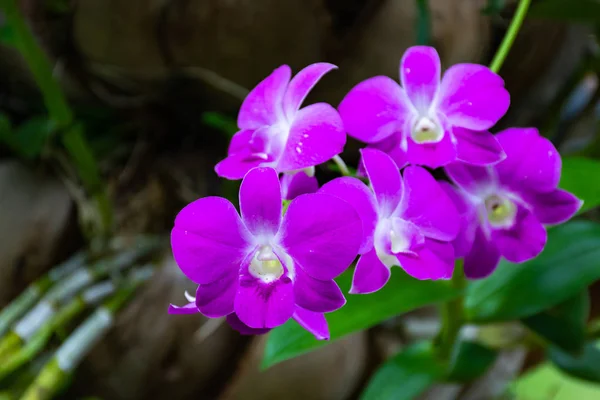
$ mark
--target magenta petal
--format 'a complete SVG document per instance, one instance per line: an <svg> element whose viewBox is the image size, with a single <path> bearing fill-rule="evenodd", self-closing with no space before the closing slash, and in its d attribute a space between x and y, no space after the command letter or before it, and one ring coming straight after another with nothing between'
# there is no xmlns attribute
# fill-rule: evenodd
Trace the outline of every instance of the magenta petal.
<svg viewBox="0 0 600 400"><path fill-rule="evenodd" d="M376 143L370 144L368 148L382 151L390 156L399 169L401 169L409 164L408 156L406 152L401 148L400 143L402 139L401 134L397 134L391 136ZM357 173L364 173L364 164L361 160Z"/></svg>
<svg viewBox="0 0 600 400"><path fill-rule="evenodd" d="M317 179L313 176L308 176L303 170L296 173L284 173L280 180L281 185L282 195L285 200L292 200L300 195L316 192L319 188Z"/></svg>
<svg viewBox="0 0 600 400"><path fill-rule="evenodd" d="M402 200L401 217L410 221L417 226L424 235L430 238L443 241L451 241L457 236L460 226L459 215L452 200L428 171L423 168L415 166L409 166L404 171L405 194Z"/></svg>
<svg viewBox="0 0 600 400"><path fill-rule="evenodd" d="M225 199L217 197L205 197L189 204L177 215L174 228L171 233L171 244L174 257L182 272L190 279L199 284L210 283L238 270L241 263L244 258L247 245L245 238L248 234L234 206Z"/></svg>
<svg viewBox="0 0 600 400"><path fill-rule="evenodd" d="M231 155L218 163L215 167L215 172L221 177L232 180L242 179L246 174L249 171L253 168L258 166L264 162L264 160L258 159L248 159L247 155L243 153L238 153L240 154Z"/></svg>
<svg viewBox="0 0 600 400"><path fill-rule="evenodd" d="M420 280L427 280L450 279L452 275L454 267L454 252L451 243L438 242L433 240L426 239L425 246L414 255L397 254L398 260L401 268L407 273L413 277Z"/></svg>
<svg viewBox="0 0 600 400"><path fill-rule="evenodd" d="M328 325L323 313L319 313L306 310L300 307L297 307L295 313L294 311L293 317L298 323L301 326L309 332L314 335L317 340L329 340L330 336Z"/></svg>
<svg viewBox="0 0 600 400"><path fill-rule="evenodd" d="M256 236L263 235L273 235L277 233L280 224L282 209L281 190L277 172L274 169L266 167L260 167L251 170L244 178L241 184L239 195L239 200L241 213L244 223L251 233Z"/></svg>
<svg viewBox="0 0 600 400"><path fill-rule="evenodd" d="M336 110L326 103L317 103L299 110L292 122L284 152L278 162L277 168L280 172L298 170L314 166L329 160L334 156L342 152L346 141L346 135L341 118Z"/></svg>
<svg viewBox="0 0 600 400"><path fill-rule="evenodd" d="M557 187L559 182L562 163L558 152L552 143L547 139L539 135L538 131L533 128L512 128L500 132L496 136L507 155L506 159L493 167L496 171L501 182L506 185L513 188L545 192L551 191Z"/></svg>
<svg viewBox="0 0 600 400"><path fill-rule="evenodd" d="M238 273L232 273L232 274L213 282L199 285L196 292L196 305L200 312L207 317L216 318L225 316L233 312L234 308L234 300L236 295L238 283Z"/></svg>
<svg viewBox="0 0 600 400"><path fill-rule="evenodd" d="M451 125L477 131L482 131L491 128L507 112L510 102L510 95L504 87L504 82L500 77L485 66L474 64L458 64L449 68L443 76L438 100L439 104L438 108L448 119Z"/></svg>
<svg viewBox="0 0 600 400"><path fill-rule="evenodd" d="M234 307L236 313L242 322L252 328L259 329L276 327L286 322L293 314L295 307L294 291L292 282L288 277L284 276L278 280L271 283L264 283L245 272L240 279L237 294L235 298Z"/></svg>
<svg viewBox="0 0 600 400"><path fill-rule="evenodd" d="M333 180L325 184L318 192L331 195L338 197L352 205L361 219L363 234L363 241L359 250L360 255L366 252L373 248L373 237L377 221L377 214L374 196L370 189L361 181L355 178L349 177L341 177Z"/></svg>
<svg viewBox="0 0 600 400"><path fill-rule="evenodd" d="M525 200L529 205L536 218L543 224L559 224L565 222L574 216L584 203L574 195L566 191L559 189L544 193L524 194L523 196Z"/></svg>
<svg viewBox="0 0 600 400"><path fill-rule="evenodd" d="M439 56L435 48L427 46L412 46L404 54L401 61L400 74L402 85L407 95L417 110L427 112L437 92L440 82L441 69Z"/></svg>
<svg viewBox="0 0 600 400"><path fill-rule="evenodd" d="M477 211L473 206L466 201L457 189L447 182L440 182L440 185L447 195L453 202L457 210L460 217L460 228L457 236L452 243L453 245L456 257L463 257L471 250L475 237L475 233L479 226Z"/></svg>
<svg viewBox="0 0 600 400"><path fill-rule="evenodd" d="M304 68L293 77L288 87L283 99L283 106L285 114L288 120L292 120L294 115L301 105L308 94L312 89L324 75L337 67L335 65L327 63L315 63Z"/></svg>
<svg viewBox="0 0 600 400"><path fill-rule="evenodd" d="M450 134L446 132L441 140L436 143L427 143L419 144L415 142L409 137L407 140L407 149L406 153L409 164L423 165L432 168L437 168L448 164L456 160L457 152L456 148L451 138Z"/></svg>
<svg viewBox="0 0 600 400"><path fill-rule="evenodd" d="M191 302L193 303L189 303L184 306L177 306L172 304L169 306L168 313L171 314L197 314L200 312L197 307L195 303Z"/></svg>
<svg viewBox="0 0 600 400"><path fill-rule="evenodd" d="M228 150L228 154L231 155L239 153L249 149L250 144L254 131L255 130L249 129L244 129L246 130L241 130L234 134L229 144Z"/></svg>
<svg viewBox="0 0 600 400"><path fill-rule="evenodd" d="M491 275L496 268L500 260L500 253L495 243L495 242L488 240L481 228L478 228L475 234L473 243L469 252L464 258L464 272L466 277L470 279L481 279Z"/></svg>
<svg viewBox="0 0 600 400"><path fill-rule="evenodd" d="M307 194L300 196L291 202L284 217L281 235L283 246L289 255L301 265L308 274L314 278L322 280L329 280L335 278L345 270L357 255L363 237L361 220L352 206L339 198L325 194Z"/></svg>
<svg viewBox="0 0 600 400"><path fill-rule="evenodd" d="M492 231L492 240L496 243L501 255L509 261L515 263L520 263L534 258L542 252L547 240L547 233L545 228L535 217L532 213L522 208L519 208L514 226L509 229L498 229Z"/></svg>
<svg viewBox="0 0 600 400"><path fill-rule="evenodd" d="M362 161L377 201L380 214L385 217L390 215L400 202L403 192L403 182L398 168L391 157L381 151L367 148L361 150Z"/></svg>
<svg viewBox="0 0 600 400"><path fill-rule="evenodd" d="M248 94L241 107L238 117L238 125L240 129L256 129L262 126L275 124L282 113L281 104L291 76L291 70L289 66L284 65L274 70L267 78L262 81Z"/></svg>
<svg viewBox="0 0 600 400"><path fill-rule="evenodd" d="M491 173L490 169L486 167L470 165L462 162L455 162L444 167L444 170L450 179L463 190L476 196L482 187L483 188L494 182L494 178Z"/></svg>
<svg viewBox="0 0 600 400"><path fill-rule="evenodd" d="M346 300L341 290L335 281L331 280L322 281L311 277L304 272L301 265L296 265L296 275L294 285L294 292L296 304L304 309L315 312L329 312L334 311L340 308L345 304Z"/></svg>
<svg viewBox="0 0 600 400"><path fill-rule="evenodd" d="M397 132L403 124L403 120L411 115L408 107L409 101L404 91L397 82L388 77L382 76L376 76L360 83L349 92L342 101L338 108L346 129L349 135L361 141L368 143L377 142Z"/></svg>
<svg viewBox="0 0 600 400"><path fill-rule="evenodd" d="M349 293L354 294L367 294L375 292L381 289L387 282L391 275L390 270L379 258L374 248L372 250L362 255L358 260L353 277L352 286Z"/></svg>
<svg viewBox="0 0 600 400"><path fill-rule="evenodd" d="M453 127L453 133L457 142L456 147L457 155L457 159L464 162L475 165L484 165L495 164L505 159L506 155L496 137L487 131L482 131L478 132L458 127Z"/></svg>
<svg viewBox="0 0 600 400"><path fill-rule="evenodd" d="M245 336L254 335L261 335L269 332L272 329L266 328L258 329L252 328L243 323L235 313L232 313L226 316L226 321L233 329L237 331L242 335L247 335Z"/></svg>

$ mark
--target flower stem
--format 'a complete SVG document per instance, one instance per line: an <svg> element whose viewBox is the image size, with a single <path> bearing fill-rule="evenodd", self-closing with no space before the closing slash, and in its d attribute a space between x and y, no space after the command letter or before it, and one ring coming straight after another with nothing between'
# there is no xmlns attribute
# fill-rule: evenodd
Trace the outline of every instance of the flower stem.
<svg viewBox="0 0 600 400"><path fill-rule="evenodd" d="M102 236L106 236L112 228L113 218L112 206L107 195L106 187L101 178L97 162L83 133L83 127L75 121L74 114L68 103L60 86L53 76L53 67L48 58L37 42L20 11L17 0L0 0L0 10L4 13L8 27L13 31L12 43L20 53L28 66L41 93L50 118L60 133L63 144L76 168L83 184L94 200L97 212L99 214L97 232Z"/></svg>
<svg viewBox="0 0 600 400"><path fill-rule="evenodd" d="M339 169L341 174L344 176L351 176L352 174L351 172L342 158L338 155L337 155L332 158L332 159Z"/></svg>
<svg viewBox="0 0 600 400"><path fill-rule="evenodd" d="M416 0L417 10L417 16L416 39L418 45L430 45L430 40L431 22L429 9L428 0Z"/></svg>
<svg viewBox="0 0 600 400"><path fill-rule="evenodd" d="M442 326L440 334L440 355L445 359L450 356L460 330L465 320L464 311L464 297L462 293L459 297L441 305L441 310ZM458 290L463 291L466 285L466 281L463 269L462 260L457 260L450 284Z"/></svg>
<svg viewBox="0 0 600 400"><path fill-rule="evenodd" d="M490 69L495 72L498 73L502 66L512 46L524 20L530 4L530 0L520 0L519 4L508 30L503 40L490 65Z"/></svg>

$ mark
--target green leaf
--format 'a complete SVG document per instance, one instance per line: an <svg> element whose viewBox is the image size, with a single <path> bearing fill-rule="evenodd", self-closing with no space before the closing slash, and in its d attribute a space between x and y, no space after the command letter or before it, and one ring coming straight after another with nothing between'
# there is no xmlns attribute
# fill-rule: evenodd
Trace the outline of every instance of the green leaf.
<svg viewBox="0 0 600 400"><path fill-rule="evenodd" d="M596 0L541 0L534 3L531 7L528 16L532 17L541 18L565 20L576 22L596 22L600 21L600 1Z"/></svg>
<svg viewBox="0 0 600 400"><path fill-rule="evenodd" d="M403 350L385 363L378 369L360 398L362 400L408 400L414 398L423 392L434 383L442 379L445 372L445 366L441 361L436 359L432 346L430 342L423 342L411 346Z"/></svg>
<svg viewBox="0 0 600 400"><path fill-rule="evenodd" d="M494 362L498 354L496 351L475 342L466 340L458 340L454 348L450 363L450 371L448 375L448 380L459 382L468 382L476 379L483 375Z"/></svg>
<svg viewBox="0 0 600 400"><path fill-rule="evenodd" d="M595 400L600 399L600 385L596 385L573 378L564 374L550 363L545 363L522 376L512 385L512 391L515 397L508 397L523 400Z"/></svg>
<svg viewBox="0 0 600 400"><path fill-rule="evenodd" d="M600 205L600 181L597 176L600 176L600 161L588 158L580 157L564 157L563 161L560 185L561 188L574 194L580 199L585 202L579 212L584 212Z"/></svg>
<svg viewBox="0 0 600 400"><path fill-rule="evenodd" d="M585 343L586 322L588 318L590 306L588 291L584 290L579 294L552 308L523 319L522 321L527 327L558 347L568 352L577 352L582 350Z"/></svg>
<svg viewBox="0 0 600 400"><path fill-rule="evenodd" d="M566 373L574 377L593 382L600 382L600 350L596 344L592 343L585 344L585 346L582 353L576 356L565 352L555 347L551 347L548 351L548 357L556 366Z"/></svg>
<svg viewBox="0 0 600 400"><path fill-rule="evenodd" d="M542 311L574 296L600 277L600 225L589 221L574 221L550 230L546 246L540 257L519 265L502 261L493 275L485 279L472 283L468 286L465 301L466 315L471 321L488 322L512 320L527 317Z"/></svg>
<svg viewBox="0 0 600 400"><path fill-rule="evenodd" d="M396 315L404 313L428 305L453 299L461 294L460 290L453 288L445 281L419 281L409 276L397 267L386 286L378 292L367 295L347 295L347 303L341 309L326 315L328 322L332 341L354 332L369 328ZM329 341L317 341L312 335L302 328L295 321L291 320L285 324L271 331L268 338L261 367L266 368L283 361L326 345ZM353 270L348 270L336 280L346 294L351 286L352 274Z"/></svg>
<svg viewBox="0 0 600 400"><path fill-rule="evenodd" d="M28 159L34 159L40 155L46 143L46 141L55 128L54 124L45 117L34 117L21 124L14 132L18 146L18 151L20 155Z"/></svg>
<svg viewBox="0 0 600 400"><path fill-rule="evenodd" d="M231 137L239 130L237 126L237 122L229 116L220 113L214 112L204 112L201 117L203 123L217 130L223 132L227 136Z"/></svg>
<svg viewBox="0 0 600 400"><path fill-rule="evenodd" d="M506 0L488 0L486 5L482 12L485 15L496 15L500 13L505 8L506 4Z"/></svg>

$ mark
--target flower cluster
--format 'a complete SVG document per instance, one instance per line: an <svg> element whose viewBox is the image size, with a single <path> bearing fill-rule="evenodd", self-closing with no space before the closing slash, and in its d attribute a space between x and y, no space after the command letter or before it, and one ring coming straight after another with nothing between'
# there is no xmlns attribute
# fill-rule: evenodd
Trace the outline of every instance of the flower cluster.
<svg viewBox="0 0 600 400"><path fill-rule="evenodd" d="M213 318L223 317L242 334L262 334L292 318L318 339L330 338L324 314L343 307L346 299L334 279L347 269L358 256L350 294L368 294L383 288L390 277L392 266L398 266L415 279L449 279L453 276L455 258L463 258L466 277L476 280L491 275L502 257L517 264L538 256L546 242L546 225L562 223L575 215L582 202L568 192L558 189L561 167L560 157L553 145L533 128L512 128L494 135L488 131L506 112L511 101L501 78L487 67L474 64L453 65L442 75L438 53L431 47L418 46L408 49L400 63L400 85L386 76L372 77L353 88L336 109L322 102L301 108L307 94L335 66L325 63L312 64L292 78L289 66L281 66L253 89L241 106L238 118L239 130L231 141L226 158L214 167L220 177L242 180L239 194L240 214L228 200L217 197L205 197L188 205L178 215L171 235L173 255L182 272L198 286L195 297L189 296L189 305L170 307L170 313L198 313ZM315 167L338 156L345 146L346 134L368 144L361 152L360 177L343 176L319 186L315 176ZM427 168L442 167L450 181L437 181Z"/></svg>

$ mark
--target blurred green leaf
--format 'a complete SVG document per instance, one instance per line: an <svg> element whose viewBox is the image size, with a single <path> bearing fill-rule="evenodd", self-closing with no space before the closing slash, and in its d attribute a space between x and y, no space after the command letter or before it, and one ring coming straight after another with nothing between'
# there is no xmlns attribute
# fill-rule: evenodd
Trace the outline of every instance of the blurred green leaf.
<svg viewBox="0 0 600 400"><path fill-rule="evenodd" d="M53 130L53 124L45 117L34 117L26 121L16 128L11 128L9 119L4 115L0 115L0 140L9 148L18 155L26 159L33 159L39 156L45 145L47 139Z"/></svg>
<svg viewBox="0 0 600 400"><path fill-rule="evenodd" d="M440 360L436 359L431 342L423 342L408 347L383 364L375 373L360 398L362 400L408 400L416 397L437 381L441 380L445 372L445 366Z"/></svg>
<svg viewBox="0 0 600 400"><path fill-rule="evenodd" d="M568 352L577 352L582 350L585 343L586 323L589 314L590 304L588 291L584 290L579 294L552 308L523 319L522 321L527 327L558 347Z"/></svg>
<svg viewBox="0 0 600 400"><path fill-rule="evenodd" d="M366 329L397 315L428 305L453 299L460 295L460 291L441 281L419 281L409 276L398 268L395 268L389 281L384 288L375 293L367 295L347 295L347 303L341 309L326 315L329 326L332 341L354 332ZM318 341L294 321L290 320L286 324L271 331L267 341L262 367L266 368L283 361L326 345L328 341ZM348 270L336 280L343 291L347 294L351 284L353 270Z"/></svg>
<svg viewBox="0 0 600 400"><path fill-rule="evenodd" d="M574 194L579 198L585 202L579 212L579 214L600 205L600 179L597 178L600 176L600 161L588 158L580 157L564 157L563 161L560 185L561 188Z"/></svg>
<svg viewBox="0 0 600 400"><path fill-rule="evenodd" d="M237 126L237 122L232 118L226 115L220 113L214 112L206 112L202 114L202 121L204 124L222 132L231 137L239 130Z"/></svg>
<svg viewBox="0 0 600 400"><path fill-rule="evenodd" d="M551 347L548 351L548 357L556 366L566 373L574 377L588 381L600 383L600 350L596 343L587 343L580 354L574 355L563 351L555 347Z"/></svg>
<svg viewBox="0 0 600 400"><path fill-rule="evenodd" d="M488 15L494 15L498 14L503 10L506 5L506 0L488 0L486 5L484 9L482 11L483 14Z"/></svg>
<svg viewBox="0 0 600 400"><path fill-rule="evenodd" d="M546 363L528 372L517 380L512 386L512 391L516 399L521 400L594 400L600 399L600 385L591 384L571 377L564 374L554 366L549 363Z"/></svg>
<svg viewBox="0 0 600 400"><path fill-rule="evenodd" d="M565 20L576 22L600 22L600 0L540 0L533 3L530 9L528 16L532 17L541 18Z"/></svg>
<svg viewBox="0 0 600 400"><path fill-rule="evenodd" d="M589 221L574 221L549 230L548 241L544 250L537 258L522 264L512 264L503 260L493 274L486 279L474 282L468 286L465 301L466 314L471 321L484 322L503 321L524 318L540 312L574 296L600 277L600 225Z"/></svg>
<svg viewBox="0 0 600 400"><path fill-rule="evenodd" d="M450 363L450 368L447 380L459 382L468 382L478 378L484 374L495 361L498 354L498 352L473 341L459 339L454 347Z"/></svg>

